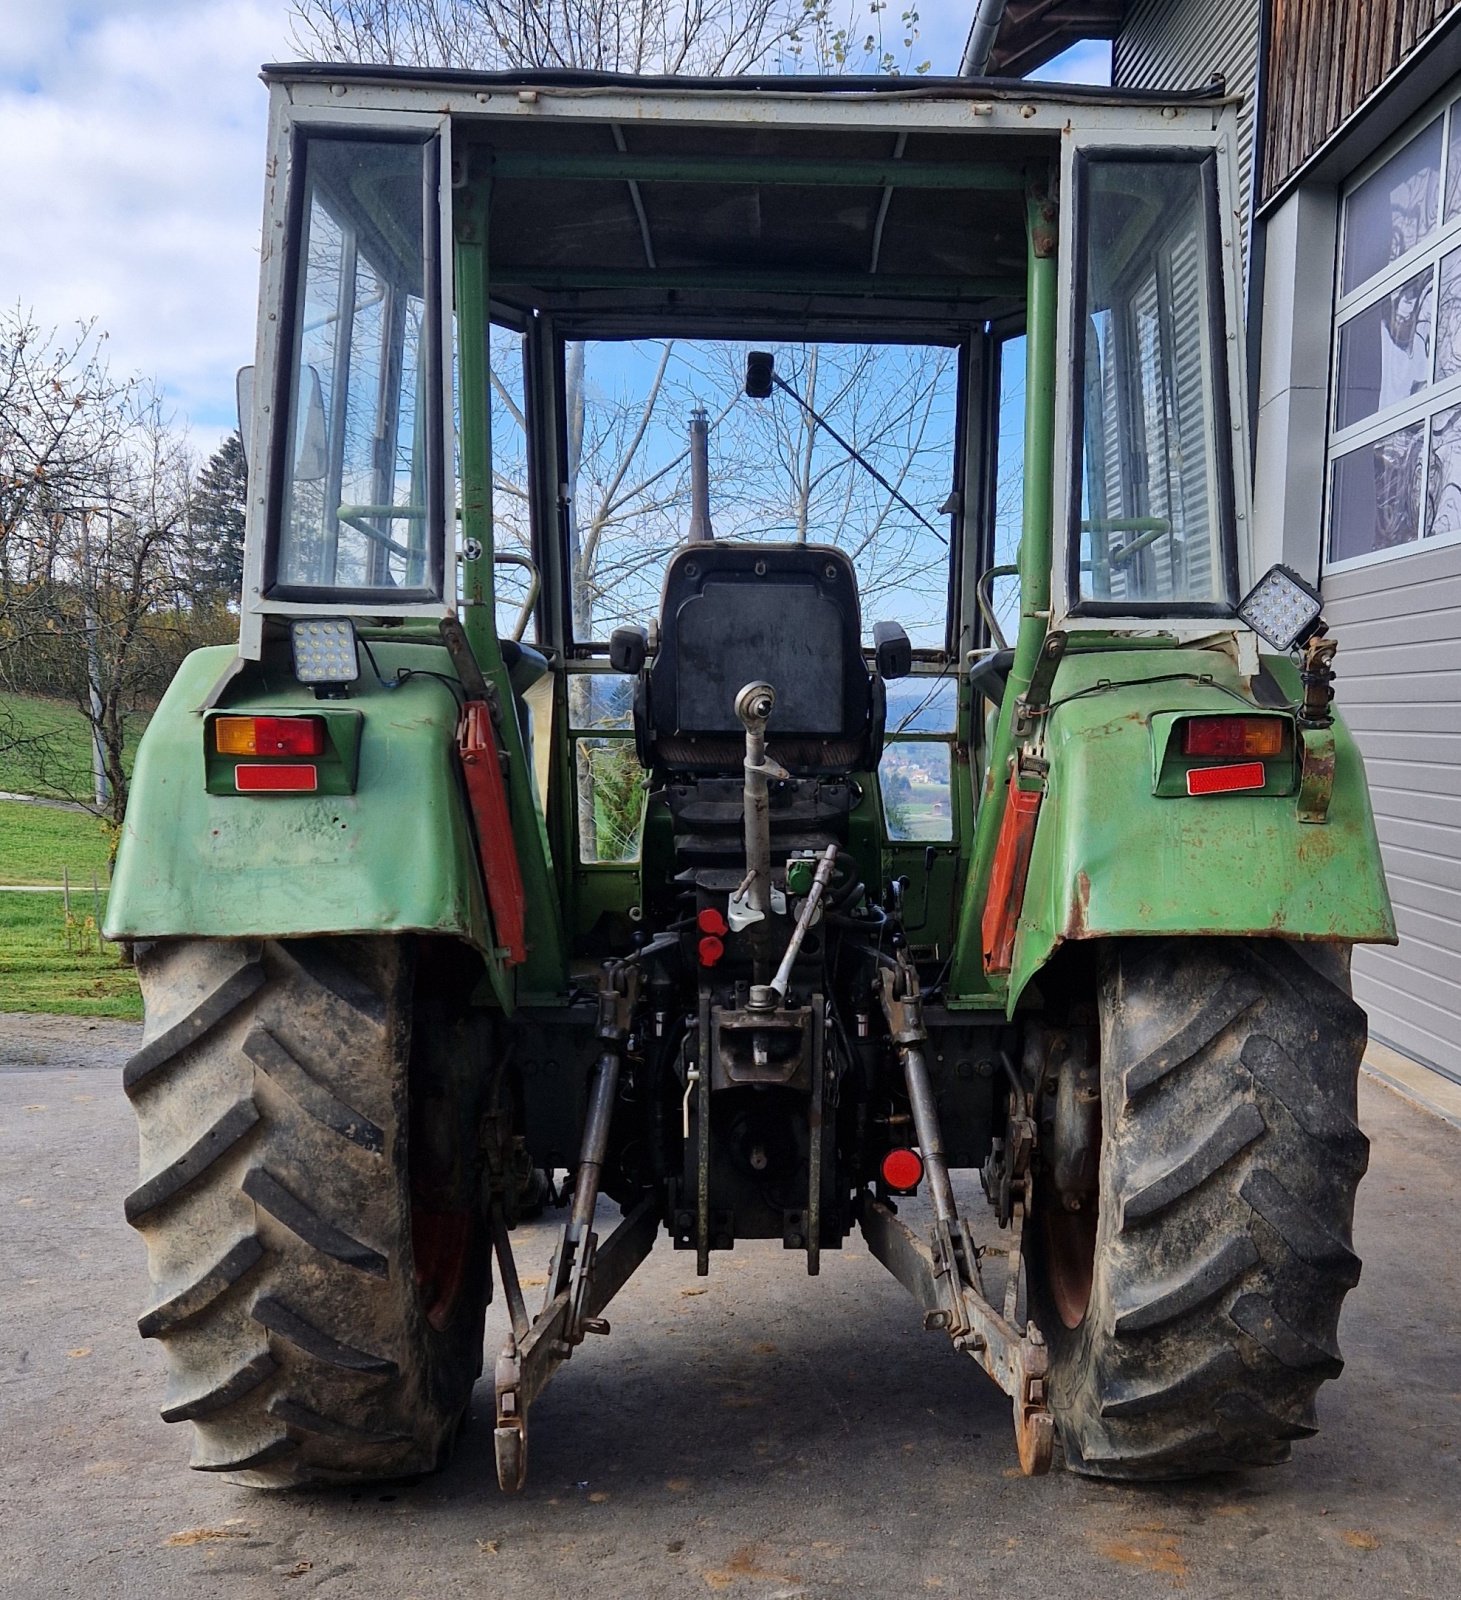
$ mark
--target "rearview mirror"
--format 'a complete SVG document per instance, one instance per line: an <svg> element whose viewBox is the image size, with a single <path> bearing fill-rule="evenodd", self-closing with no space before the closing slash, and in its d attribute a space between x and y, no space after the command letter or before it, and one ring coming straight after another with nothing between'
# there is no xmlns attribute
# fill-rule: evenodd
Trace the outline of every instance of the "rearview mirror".
<svg viewBox="0 0 1461 1600"><path fill-rule="evenodd" d="M628 675L637 675L644 667L648 652L647 630L641 626L623 626L613 630L610 638L609 651L610 665L614 671Z"/></svg>
<svg viewBox="0 0 1461 1600"><path fill-rule="evenodd" d="M316 482L325 478L327 467L327 422L319 374L313 366L305 365L301 374L303 405L298 408L295 433L295 445L291 476L297 482ZM236 393L239 433L247 456L254 403L255 368L251 365L239 369L236 378Z"/></svg>
<svg viewBox="0 0 1461 1600"><path fill-rule="evenodd" d="M749 398L766 399L772 394L774 375L774 354L764 351L752 351L747 354L744 388L745 393Z"/></svg>
<svg viewBox="0 0 1461 1600"><path fill-rule="evenodd" d="M246 470L248 466L247 458L250 441L250 430L253 406L255 367L250 365L239 368L236 375L236 394L237 424L244 451Z"/></svg>
<svg viewBox="0 0 1461 1600"><path fill-rule="evenodd" d="M878 675L886 681L906 677L912 670L912 648L907 633L900 624L884 621L875 624L873 630L875 664Z"/></svg>

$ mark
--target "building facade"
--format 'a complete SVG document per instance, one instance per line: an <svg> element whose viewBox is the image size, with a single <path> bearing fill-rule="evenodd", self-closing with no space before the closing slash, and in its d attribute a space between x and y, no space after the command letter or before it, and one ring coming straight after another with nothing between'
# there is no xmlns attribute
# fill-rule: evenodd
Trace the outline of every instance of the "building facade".
<svg viewBox="0 0 1461 1600"><path fill-rule="evenodd" d="M1126 0L1119 17L1101 0L1084 30L1078 2L1065 0L1043 59L1079 37L1112 37L1113 80L1122 87L1188 88L1221 73L1244 100L1242 158L1247 233L1257 569L1280 559L1319 583L1338 653L1338 702L1363 751L1400 934L1399 946L1356 951L1353 982L1378 1043L1461 1083L1461 0ZM1014 12L1025 60L1038 64L1030 17ZM1002 68L1000 35L991 70Z"/></svg>

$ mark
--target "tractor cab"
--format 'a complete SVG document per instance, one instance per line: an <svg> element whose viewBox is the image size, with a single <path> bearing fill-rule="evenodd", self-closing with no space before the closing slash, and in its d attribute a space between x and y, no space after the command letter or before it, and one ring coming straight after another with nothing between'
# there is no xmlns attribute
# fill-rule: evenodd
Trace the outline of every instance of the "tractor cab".
<svg viewBox="0 0 1461 1600"><path fill-rule="evenodd" d="M1284 534L1249 498L1233 107L1218 91L1155 95L969 79L651 79L298 64L265 69L272 99L258 348L244 394L250 505L238 647L190 656L143 739L108 912L111 935L139 941L148 1035L125 1080L141 1120L143 1177L127 1215L147 1237L157 1299L142 1326L168 1344L171 1418L196 1424L198 1465L264 1485L404 1474L442 1458L480 1370L484 1305L500 1284L508 1327L492 1372L499 1481L522 1485L531 1404L662 1234L704 1275L716 1254L769 1241L809 1275L855 1230L916 1299L925 1324L976 1360L1010 1398L1021 1463L1116 1477L1177 1475L1274 1460L1305 1430L1355 1261L1346 1241L1363 1144L1352 1115L1363 1020L1347 996L1348 946L1394 936L1358 754L1331 706L1334 647L1307 579L1277 562ZM517 1264L532 1213L560 1205L541 1304L529 1305ZM977 1175L1009 1270L992 1274L960 1171Z"/></svg>

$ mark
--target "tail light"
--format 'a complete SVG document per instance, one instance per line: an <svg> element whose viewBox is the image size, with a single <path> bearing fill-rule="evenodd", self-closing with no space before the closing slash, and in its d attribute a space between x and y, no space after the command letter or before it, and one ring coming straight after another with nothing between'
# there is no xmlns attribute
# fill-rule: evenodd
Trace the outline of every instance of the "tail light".
<svg viewBox="0 0 1461 1600"><path fill-rule="evenodd" d="M214 721L216 748L220 755L316 757L325 752L325 728L323 718L316 716L223 716Z"/></svg>
<svg viewBox="0 0 1461 1600"><path fill-rule="evenodd" d="M881 1164L882 1179L890 1190L900 1193L910 1193L916 1190L924 1175L924 1163L916 1151L906 1148L895 1148L885 1155Z"/></svg>
<svg viewBox="0 0 1461 1600"><path fill-rule="evenodd" d="M1182 733L1182 752L1185 756L1229 758L1250 757L1276 757L1282 753L1285 722L1281 717L1205 716L1186 719Z"/></svg>

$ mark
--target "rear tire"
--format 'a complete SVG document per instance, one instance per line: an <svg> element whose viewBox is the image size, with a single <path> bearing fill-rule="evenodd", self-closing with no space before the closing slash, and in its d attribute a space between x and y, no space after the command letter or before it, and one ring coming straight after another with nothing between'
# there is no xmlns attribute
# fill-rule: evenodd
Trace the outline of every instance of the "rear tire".
<svg viewBox="0 0 1461 1600"><path fill-rule="evenodd" d="M1291 1440L1315 1432L1314 1392L1342 1368L1336 1338L1342 1300L1361 1272L1350 1238L1355 1192L1368 1160L1368 1142L1356 1124L1356 1078L1367 1035L1364 1014L1349 996L1347 950L1281 940L1126 940L1102 952L1099 980L1102 1121L1098 1211L1088 1303L1072 1305L1069 1232L1063 1245L1037 1178L1030 1279L1031 1309L1049 1344L1051 1406L1069 1467L1090 1476L1139 1480L1182 1477L1287 1460Z"/></svg>
<svg viewBox="0 0 1461 1600"><path fill-rule="evenodd" d="M459 1248L416 1216L417 1239L436 1259L432 1283L418 1287L408 1133L432 1030L424 1026L412 1051L414 945L398 938L330 938L273 942L167 941L139 949L138 972L146 1005L145 1044L124 1070L124 1086L139 1119L141 1184L126 1200L126 1216L146 1240L155 1301L138 1326L164 1346L169 1378L163 1420L194 1423L193 1466L257 1488L405 1476L435 1469L447 1455L481 1367L484 1305L488 1293L484 1233L473 1214ZM475 1162L474 1121L461 1128Z"/></svg>

